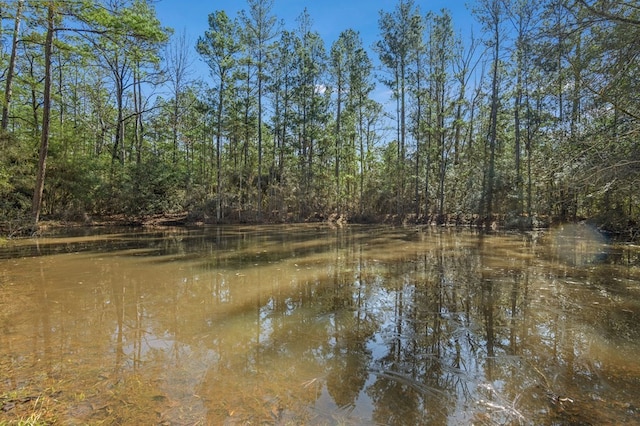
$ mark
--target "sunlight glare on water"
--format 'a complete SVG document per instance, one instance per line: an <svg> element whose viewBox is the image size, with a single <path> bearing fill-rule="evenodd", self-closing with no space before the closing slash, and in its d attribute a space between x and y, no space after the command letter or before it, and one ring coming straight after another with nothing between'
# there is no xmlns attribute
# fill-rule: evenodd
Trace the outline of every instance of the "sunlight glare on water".
<svg viewBox="0 0 640 426"><path fill-rule="evenodd" d="M587 224L564 224L550 230L550 236L557 251L557 255L564 261L578 265L583 265L593 263L598 261L598 259L606 255L607 246L606 238L595 228Z"/></svg>

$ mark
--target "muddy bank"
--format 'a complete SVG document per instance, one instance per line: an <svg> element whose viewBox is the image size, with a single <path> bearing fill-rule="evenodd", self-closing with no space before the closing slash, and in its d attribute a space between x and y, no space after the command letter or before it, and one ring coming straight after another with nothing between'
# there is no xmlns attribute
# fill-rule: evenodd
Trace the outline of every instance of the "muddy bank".
<svg viewBox="0 0 640 426"><path fill-rule="evenodd" d="M87 216L69 219L44 218L36 225L27 221L0 222L0 237L7 238L34 237L55 229L79 227L101 227L112 226L135 227L195 227L207 225L222 224L228 225L243 224L324 223L330 226L344 226L348 224L386 224L396 226L419 226L469 228L490 232L543 230L569 223L588 226L597 230L612 240L633 242L640 241L640 227L631 223L625 227L620 224L600 223L596 220L582 220L571 222L563 222L557 219L546 217L520 217L496 216L490 219L471 214L418 216L414 214L400 215L355 215L315 213L303 218L292 215L284 216L276 214L264 215L260 220L254 215L234 215L218 220L211 216L189 212L169 214L160 214L141 216L113 215L103 216Z"/></svg>

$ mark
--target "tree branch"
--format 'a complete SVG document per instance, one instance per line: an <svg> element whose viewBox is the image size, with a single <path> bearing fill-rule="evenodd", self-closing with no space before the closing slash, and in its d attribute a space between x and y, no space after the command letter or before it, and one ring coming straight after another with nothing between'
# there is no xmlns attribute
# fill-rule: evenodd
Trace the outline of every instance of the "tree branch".
<svg viewBox="0 0 640 426"><path fill-rule="evenodd" d="M598 9L592 5L588 4L587 0L578 0L576 1L592 13L605 19L617 22L630 24L636 26L640 26L640 20L638 20L612 14L603 10Z"/></svg>

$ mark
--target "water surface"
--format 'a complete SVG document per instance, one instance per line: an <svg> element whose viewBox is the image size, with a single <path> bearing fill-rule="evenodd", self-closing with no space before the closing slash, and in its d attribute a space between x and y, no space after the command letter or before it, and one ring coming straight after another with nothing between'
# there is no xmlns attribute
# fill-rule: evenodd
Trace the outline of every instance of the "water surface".
<svg viewBox="0 0 640 426"><path fill-rule="evenodd" d="M640 413L640 248L611 245L585 226L537 234L484 236L469 231L351 226L336 230L323 225L145 230L76 230L63 235L9 242L0 247L0 422L32 417L64 424L307 424L311 425L524 424L637 424Z"/></svg>

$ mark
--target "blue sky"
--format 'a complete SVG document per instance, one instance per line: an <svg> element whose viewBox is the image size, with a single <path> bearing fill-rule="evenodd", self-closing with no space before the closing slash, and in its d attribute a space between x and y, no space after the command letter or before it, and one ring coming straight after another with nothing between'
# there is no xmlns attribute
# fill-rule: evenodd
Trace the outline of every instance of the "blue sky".
<svg viewBox="0 0 640 426"><path fill-rule="evenodd" d="M286 28L295 28L296 20L306 6L314 23L314 27L329 43L336 39L341 31L351 28L360 32L364 40L374 41L378 34L379 10L392 11L398 2L390 0L274 0L273 14L284 20ZM207 27L207 15L217 10L225 10L229 16L235 16L239 10L248 9L246 1L240 0L204 0L158 0L156 8L159 19L166 25L172 27L178 32L184 29L195 38L204 33ZM415 4L425 13L430 10L436 12L446 8L451 11L456 27L465 31L472 23L471 15L463 0L415 0Z"/></svg>
<svg viewBox="0 0 640 426"><path fill-rule="evenodd" d="M306 7L312 19L313 27L324 39L328 50L342 31L350 28L360 32L364 46L369 52L373 60L377 60L370 47L379 39L378 19L380 10L392 11L398 3L394 0L274 0L273 14L284 21L285 28L293 29L297 26L296 19ZM186 32L187 38L192 46L208 27L207 18L209 14L217 10L223 10L231 17L237 16L238 11L249 8L245 0L158 0L156 7L157 15L163 25L174 28L176 33ZM429 11L438 12L445 7L451 12L455 28L466 38L470 32L471 26L476 26L464 0L414 0L424 15ZM201 77L206 79L207 72L194 50L194 63Z"/></svg>

